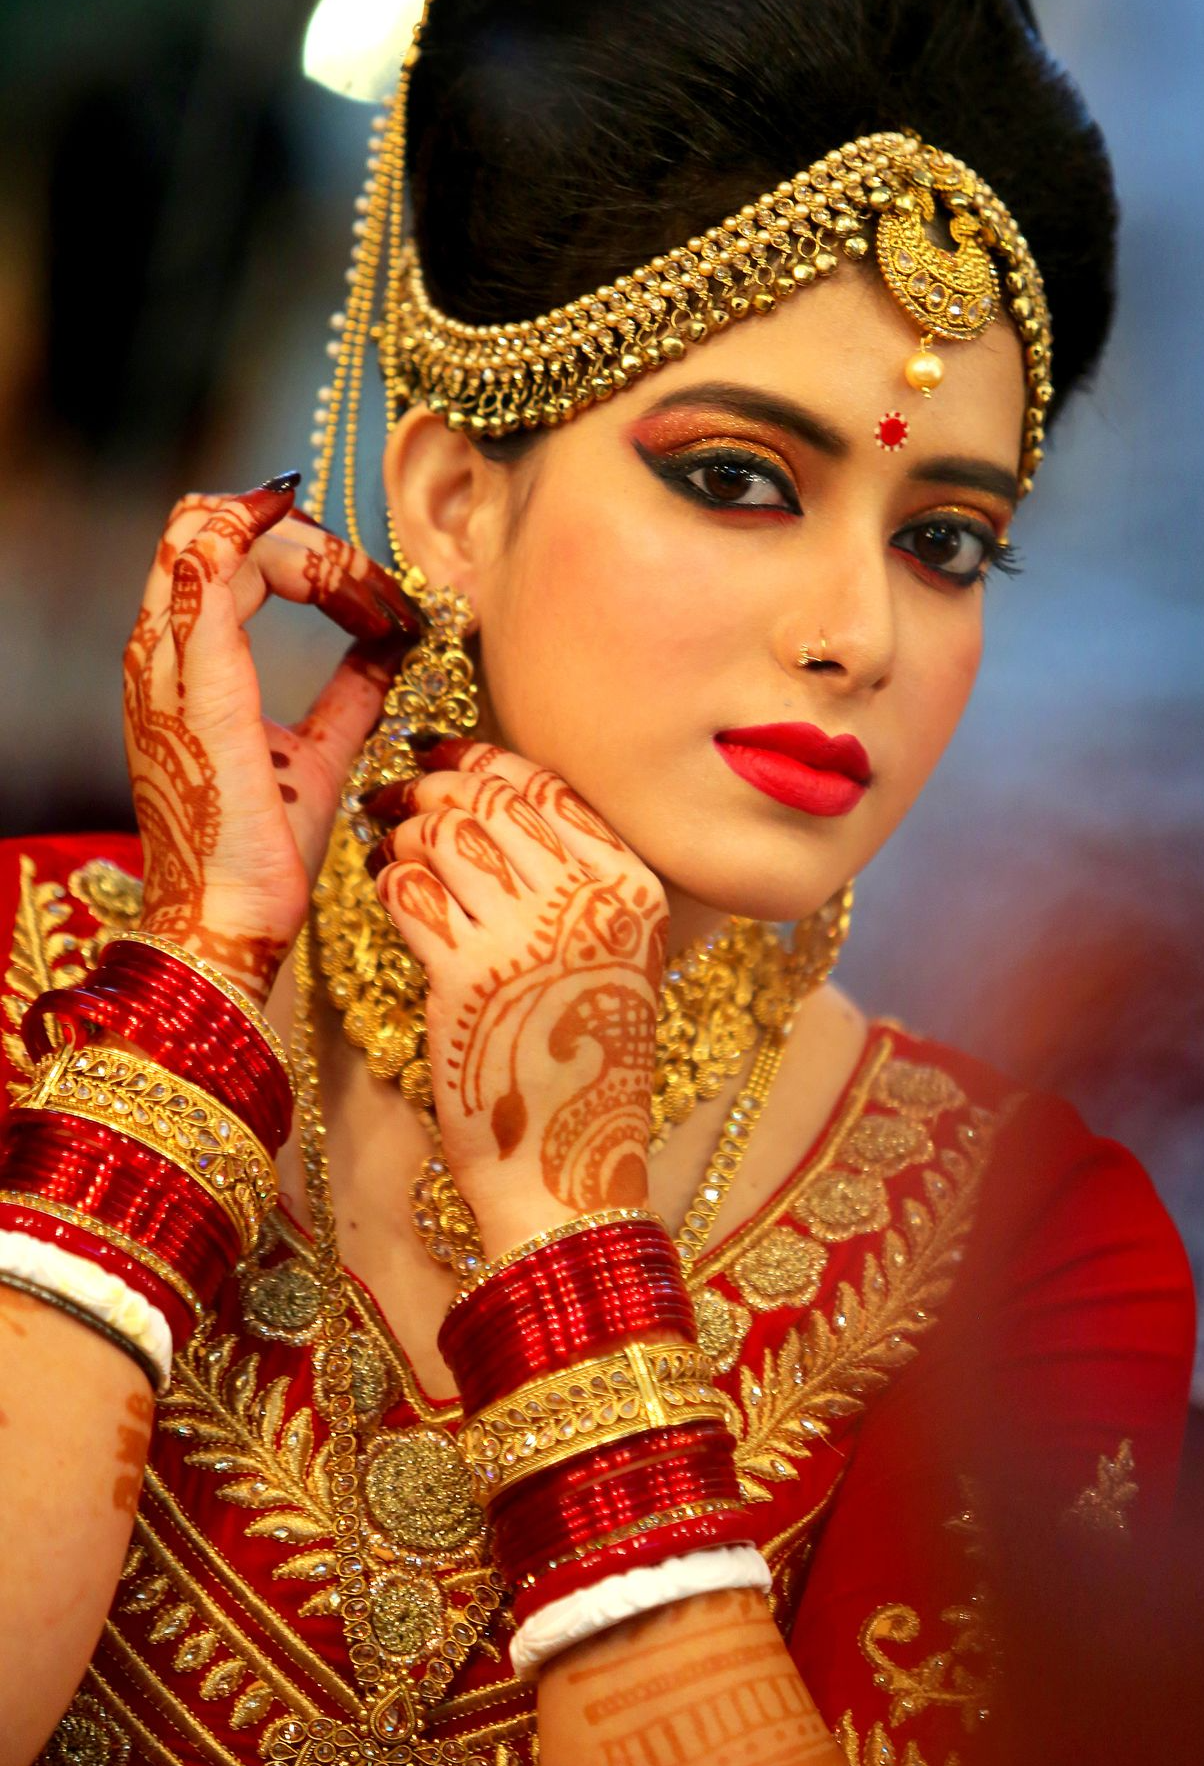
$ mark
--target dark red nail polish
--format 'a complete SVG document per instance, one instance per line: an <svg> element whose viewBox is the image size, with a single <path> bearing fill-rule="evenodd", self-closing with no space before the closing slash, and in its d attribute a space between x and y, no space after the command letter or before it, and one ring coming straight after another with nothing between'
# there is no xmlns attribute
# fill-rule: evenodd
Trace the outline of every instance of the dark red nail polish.
<svg viewBox="0 0 1204 1766"><path fill-rule="evenodd" d="M471 739L450 737L440 739L425 752L419 750L412 739L411 746L416 748L415 760L425 771L444 770L455 770L467 751L476 745Z"/></svg>
<svg viewBox="0 0 1204 1766"><path fill-rule="evenodd" d="M362 800L362 807L373 820L381 822L400 822L415 812L418 807L415 797L416 780L406 779L382 786L373 792L366 794Z"/></svg>
<svg viewBox="0 0 1204 1766"><path fill-rule="evenodd" d="M370 850L365 860L365 868L369 876L375 880L390 861L387 846L387 838L380 842Z"/></svg>

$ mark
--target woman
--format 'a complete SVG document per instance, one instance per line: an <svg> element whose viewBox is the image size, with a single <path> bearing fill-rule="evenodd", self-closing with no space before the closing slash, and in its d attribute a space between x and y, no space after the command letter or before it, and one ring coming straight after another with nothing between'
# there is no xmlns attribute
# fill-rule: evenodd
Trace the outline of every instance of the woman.
<svg viewBox="0 0 1204 1766"><path fill-rule="evenodd" d="M241 497L186 498L166 526L126 658L126 735L141 841L39 842L6 854L12 1081L0 1205L7 1527L2 1760L333 1762L936 1761L1053 1756L1067 1712L1007 1695L999 1666L1057 1634L1085 1572L1133 1532L1153 1551L1172 1496L1192 1337L1183 1253L1142 1171L1070 1110L858 1008L829 982L858 872L908 811L958 722L979 665L983 585L1040 463L1043 427L1098 357L1111 303L1113 195L1097 130L1011 5L777 4L561 8L436 0L373 153L309 513L290 474ZM289 729L264 722L244 627L269 592L322 606L356 641L306 719ZM352 460L366 341L379 340L392 419L383 473L398 576L350 545L318 526L341 433ZM1054 1564L1054 1597L1032 1614L1033 1572ZM409 155L413 236L400 210Z"/></svg>

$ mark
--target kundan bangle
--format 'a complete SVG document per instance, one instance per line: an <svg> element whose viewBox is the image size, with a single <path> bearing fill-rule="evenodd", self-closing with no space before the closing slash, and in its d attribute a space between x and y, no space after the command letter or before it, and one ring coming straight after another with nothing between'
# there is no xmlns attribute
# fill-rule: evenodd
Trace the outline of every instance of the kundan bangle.
<svg viewBox="0 0 1204 1766"><path fill-rule="evenodd" d="M200 971L195 960L146 935L128 935L107 945L93 974L81 986L45 992L30 1006L21 1025L28 1052L38 1061L54 1052L48 1019L92 1037L98 1029L135 1046L177 1076L198 1085L233 1111L273 1154L285 1142L291 1127L292 1089L287 1059L279 1040L249 1001L216 971Z"/></svg>
<svg viewBox="0 0 1204 1766"><path fill-rule="evenodd" d="M116 1275L99 1267L95 1262L23 1233L0 1230L0 1281L34 1293L96 1328L127 1351L143 1368L156 1392L162 1395L168 1388L173 1349L171 1333L164 1314Z"/></svg>
<svg viewBox="0 0 1204 1766"><path fill-rule="evenodd" d="M103 1124L43 1111L25 1112L18 1108L9 1114L0 1129L0 1184L8 1199L95 1233L137 1259L166 1271L180 1295L201 1310L209 1308L221 1283L239 1257L239 1237L229 1216L167 1160Z"/></svg>
<svg viewBox="0 0 1204 1766"><path fill-rule="evenodd" d="M476 1483L478 1499L487 1500L523 1480L595 1447L667 1427L726 1420L725 1400L714 1385L711 1359L694 1345L647 1345L630 1341L615 1352L529 1381L510 1397L473 1416L458 1434L458 1446Z"/></svg>
<svg viewBox="0 0 1204 1766"><path fill-rule="evenodd" d="M662 1222L642 1211L612 1210L538 1236L493 1264L452 1303L439 1334L439 1347L454 1375L466 1409L475 1413L497 1403L529 1379L568 1368L634 1337L663 1333L692 1343L696 1337L696 1321L675 1248Z"/></svg>
<svg viewBox="0 0 1204 1766"><path fill-rule="evenodd" d="M242 1254L249 1252L278 1193L276 1175L267 1151L241 1122L206 1093L156 1064L125 1051L104 1048L66 1049L39 1065L33 1084L20 1100L21 1113L51 1112L108 1126L176 1166L227 1214L238 1235Z"/></svg>

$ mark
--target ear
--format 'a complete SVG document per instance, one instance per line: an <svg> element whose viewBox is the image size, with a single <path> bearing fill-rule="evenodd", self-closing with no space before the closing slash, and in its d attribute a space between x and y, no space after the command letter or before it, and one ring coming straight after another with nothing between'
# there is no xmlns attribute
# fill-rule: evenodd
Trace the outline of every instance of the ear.
<svg viewBox="0 0 1204 1766"><path fill-rule="evenodd" d="M486 460L463 433L455 432L423 405L410 408L390 432L383 457L383 479L387 503L403 554L421 569L433 584L451 584L479 607L479 590L495 557L505 521L506 488L503 469Z"/></svg>

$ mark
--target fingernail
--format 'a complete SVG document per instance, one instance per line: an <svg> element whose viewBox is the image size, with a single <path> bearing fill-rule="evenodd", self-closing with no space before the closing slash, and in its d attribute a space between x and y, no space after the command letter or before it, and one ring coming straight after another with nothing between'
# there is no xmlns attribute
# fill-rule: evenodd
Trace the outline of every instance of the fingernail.
<svg viewBox="0 0 1204 1766"><path fill-rule="evenodd" d="M249 495L281 496L295 491L301 482L302 474L298 469L278 475L266 481Z"/></svg>
<svg viewBox="0 0 1204 1766"><path fill-rule="evenodd" d="M382 786L374 791L365 794L361 801L362 808L374 821L399 823L415 812L418 806L415 797L416 780L406 779Z"/></svg>
<svg viewBox="0 0 1204 1766"><path fill-rule="evenodd" d="M416 639L420 634L420 623L416 616L404 602L399 604L377 589L372 591L373 604L394 629L401 631Z"/></svg>
<svg viewBox="0 0 1204 1766"><path fill-rule="evenodd" d="M417 750L415 758L420 767L427 771L456 769L466 752L476 745L468 738L445 737L436 739L435 743L423 753L416 738L410 738L411 746Z"/></svg>
<svg viewBox="0 0 1204 1766"><path fill-rule="evenodd" d="M386 837L370 850L365 860L365 870L374 881L389 862Z"/></svg>

